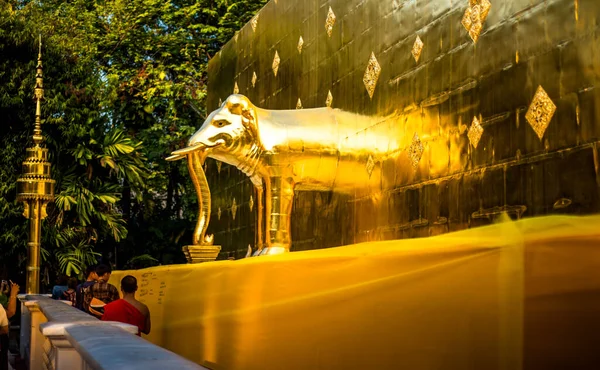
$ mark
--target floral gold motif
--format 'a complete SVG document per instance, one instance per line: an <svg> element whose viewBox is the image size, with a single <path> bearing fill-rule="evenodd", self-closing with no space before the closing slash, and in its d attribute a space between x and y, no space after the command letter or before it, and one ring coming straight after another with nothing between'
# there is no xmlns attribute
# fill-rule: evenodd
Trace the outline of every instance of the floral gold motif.
<svg viewBox="0 0 600 370"><path fill-rule="evenodd" d="M301 54L303 45L304 43L302 36L300 36L299 39L297 47L299 53Z"/></svg>
<svg viewBox="0 0 600 370"><path fill-rule="evenodd" d="M329 89L328 94L326 101L326 105L327 107L331 107L333 101L333 97L331 92Z"/></svg>
<svg viewBox="0 0 600 370"><path fill-rule="evenodd" d="M331 7L329 7L329 8L326 20L325 26L328 36L331 37L333 28L336 21L336 17Z"/></svg>
<svg viewBox="0 0 600 370"><path fill-rule="evenodd" d="M415 133L410 147L409 150L409 157L411 161L411 163L415 169L417 168L421 158L424 151L424 147L417 133Z"/></svg>
<svg viewBox="0 0 600 370"><path fill-rule="evenodd" d="M551 121L556 110L556 106L541 85L539 86L536 92L533 100L525 117L533 129L536 133L540 140L543 138L545 132Z"/></svg>
<svg viewBox="0 0 600 370"><path fill-rule="evenodd" d="M375 167L375 162L372 156L370 154L369 156L366 165L366 170L370 178Z"/></svg>
<svg viewBox="0 0 600 370"><path fill-rule="evenodd" d="M412 49L412 54L416 62L418 63L421 53L423 49L424 45L422 41L419 36L417 36Z"/></svg>
<svg viewBox="0 0 600 370"><path fill-rule="evenodd" d="M470 127L467 135L469 140L471 144L476 149L480 140L484 130L480 123L479 119L476 117L474 117L473 120L471 127Z"/></svg>
<svg viewBox="0 0 600 370"><path fill-rule="evenodd" d="M365 86L371 99L372 99L377 83L379 76L381 72L381 68L376 58L374 53L372 52L364 75L363 80Z"/></svg>
<svg viewBox="0 0 600 370"><path fill-rule="evenodd" d="M303 109L302 103L300 98L299 97L296 105L296 109Z"/></svg>
<svg viewBox="0 0 600 370"><path fill-rule="evenodd" d="M489 0L470 0L469 6L465 12L461 23L465 28L469 34L474 43L477 43L479 37L483 28L483 24L487 18L490 11L492 5Z"/></svg>
<svg viewBox="0 0 600 370"><path fill-rule="evenodd" d="M257 77L256 72L253 72L253 74L251 82L253 87L255 87L257 81Z"/></svg>
<svg viewBox="0 0 600 370"><path fill-rule="evenodd" d="M272 69L276 78L278 71L280 63L280 58L277 51L276 51L272 65Z"/></svg>

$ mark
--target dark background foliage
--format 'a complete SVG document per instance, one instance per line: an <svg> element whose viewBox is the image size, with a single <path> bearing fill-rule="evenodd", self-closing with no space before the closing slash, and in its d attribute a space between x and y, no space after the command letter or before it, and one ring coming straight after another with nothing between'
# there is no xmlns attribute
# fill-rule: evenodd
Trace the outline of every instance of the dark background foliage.
<svg viewBox="0 0 600 370"><path fill-rule="evenodd" d="M206 74L208 60L265 4L265 0L229 1L225 0L171 1L154 0L110 1L76 0L67 2L54 0L28 1L0 0L0 159L0 276L23 282L26 259L27 222L22 216L23 206L16 202L16 180L20 174L26 147L30 145L34 119L33 93L38 45L38 35L42 34L45 95L43 106L43 130L51 153L52 175L57 182L55 203L49 206L43 230L44 283L51 286L60 272L79 277L87 265L101 260L119 268L134 268L185 262L180 248L190 240L196 216L196 197L183 162L165 162L165 155L182 146L205 118Z"/></svg>

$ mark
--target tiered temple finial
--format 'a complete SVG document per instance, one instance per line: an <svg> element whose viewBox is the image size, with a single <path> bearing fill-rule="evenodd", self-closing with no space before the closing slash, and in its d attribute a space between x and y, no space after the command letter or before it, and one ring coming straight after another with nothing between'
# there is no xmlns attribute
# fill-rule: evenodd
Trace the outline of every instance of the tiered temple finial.
<svg viewBox="0 0 600 370"><path fill-rule="evenodd" d="M33 140L34 146L26 149L26 157L23 163L23 173L17 181L17 201L24 202L24 216L29 219L29 235L26 291L29 295L39 293L41 222L46 216L46 205L54 200L54 191L55 181L51 177L51 164L48 160L48 149L41 146L44 141L41 128L41 103L44 97L43 82L43 73L41 49L41 37L40 35L38 59L36 70L36 81L34 93L36 104L35 120L33 134Z"/></svg>

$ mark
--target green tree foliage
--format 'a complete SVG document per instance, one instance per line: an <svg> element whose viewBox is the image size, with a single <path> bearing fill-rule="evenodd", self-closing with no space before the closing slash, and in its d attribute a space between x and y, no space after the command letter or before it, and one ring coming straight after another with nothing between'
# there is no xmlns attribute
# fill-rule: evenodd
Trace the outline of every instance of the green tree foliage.
<svg viewBox="0 0 600 370"><path fill-rule="evenodd" d="M196 215L196 199L183 162L168 163L164 159L168 153L183 146L205 117L207 65L212 55L265 4L266 0L167 0L72 0L8 1L0 1L0 110L3 120L1 154L8 164L0 170L0 221L3 225L0 240L3 256L23 261L26 235L20 207L14 201L16 180L33 124L33 92L37 33L41 33L47 46L44 53L46 96L43 113L46 120L44 129L53 158L53 176L57 181L57 197L46 223L45 246L48 250L48 261L65 272L77 273L100 254L109 257L120 266L145 267L153 264L184 262L180 247L190 238Z"/></svg>

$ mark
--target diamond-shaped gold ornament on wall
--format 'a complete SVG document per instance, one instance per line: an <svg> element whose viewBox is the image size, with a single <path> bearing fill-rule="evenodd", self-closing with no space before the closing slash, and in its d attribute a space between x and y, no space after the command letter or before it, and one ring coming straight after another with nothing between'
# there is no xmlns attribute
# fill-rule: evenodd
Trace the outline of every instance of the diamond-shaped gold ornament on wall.
<svg viewBox="0 0 600 370"><path fill-rule="evenodd" d="M272 65L272 69L276 78L278 71L280 63L280 58L277 51L276 50Z"/></svg>
<svg viewBox="0 0 600 370"><path fill-rule="evenodd" d="M253 87L255 87L257 81L257 77L256 72L253 72L253 74L251 82Z"/></svg>
<svg viewBox="0 0 600 370"><path fill-rule="evenodd" d="M463 16L462 22L461 22L469 34L475 44L477 42L481 32L483 28L483 24L485 21L488 15L492 5L489 0L470 0L470 3Z"/></svg>
<svg viewBox="0 0 600 370"><path fill-rule="evenodd" d="M259 14L258 14L250 21L253 32L256 32L256 29L258 24Z"/></svg>
<svg viewBox="0 0 600 370"><path fill-rule="evenodd" d="M417 168L421 158L424 151L424 147L417 133L415 133L410 147L409 150L409 157L411 161L411 163L415 169Z"/></svg>
<svg viewBox="0 0 600 370"><path fill-rule="evenodd" d="M333 101L333 97L330 90L329 92L328 90L328 95L326 99L326 105L327 107L331 107Z"/></svg>
<svg viewBox="0 0 600 370"><path fill-rule="evenodd" d="M541 85L540 85L537 90L531 104L525 117L539 138L541 140L556 110L556 106Z"/></svg>
<svg viewBox="0 0 600 370"><path fill-rule="evenodd" d="M253 210L254 200L253 202L253 197L251 194L249 201L249 208L251 212Z"/></svg>
<svg viewBox="0 0 600 370"><path fill-rule="evenodd" d="M376 87L379 76L381 72L381 68L376 58L374 53L372 51L365 73L363 77L363 81L369 95L371 99L372 98Z"/></svg>
<svg viewBox="0 0 600 370"><path fill-rule="evenodd" d="M235 199L234 197L231 208L232 216L232 217L234 221L236 216L237 210L237 204Z"/></svg>
<svg viewBox="0 0 600 370"><path fill-rule="evenodd" d="M474 117L473 120L471 127L470 127L467 135L469 140L469 141L474 148L477 148L478 144L480 140L484 130L480 123L479 119L476 117Z"/></svg>
<svg viewBox="0 0 600 370"><path fill-rule="evenodd" d="M233 90L233 94L239 94L239 88L237 82L235 82Z"/></svg>
<svg viewBox="0 0 600 370"><path fill-rule="evenodd" d="M304 43L302 36L300 36L299 39L297 47L299 53L301 54L303 45Z"/></svg>
<svg viewBox="0 0 600 370"><path fill-rule="evenodd" d="M415 60L415 62L418 62L422 51L424 46L424 45L422 41L418 35L415 41L411 52Z"/></svg>
<svg viewBox="0 0 600 370"><path fill-rule="evenodd" d="M299 97L296 105L296 109L303 109L302 103L300 98Z"/></svg>
<svg viewBox="0 0 600 370"><path fill-rule="evenodd" d="M372 156L370 154L367 160L366 167L365 167L369 177L370 178L375 167L375 162Z"/></svg>
<svg viewBox="0 0 600 370"><path fill-rule="evenodd" d="M331 7L329 7L329 8L326 20L325 26L328 36L331 37L333 28L336 20L336 17Z"/></svg>

